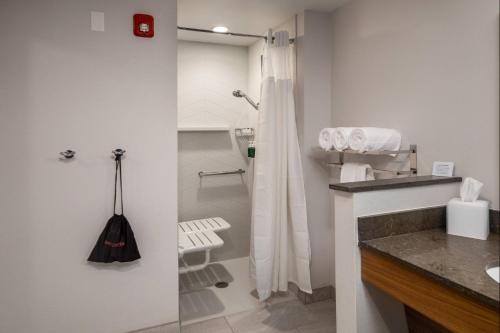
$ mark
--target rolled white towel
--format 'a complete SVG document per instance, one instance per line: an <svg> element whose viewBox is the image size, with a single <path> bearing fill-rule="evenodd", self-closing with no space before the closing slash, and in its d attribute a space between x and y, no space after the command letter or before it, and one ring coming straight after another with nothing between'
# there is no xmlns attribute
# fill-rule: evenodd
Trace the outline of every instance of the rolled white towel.
<svg viewBox="0 0 500 333"><path fill-rule="evenodd" d="M333 138L334 128L325 128L320 131L319 136L319 146L325 150L326 151L328 151L332 149L333 145Z"/></svg>
<svg viewBox="0 0 500 333"><path fill-rule="evenodd" d="M349 148L349 138L351 133L354 128L350 127L338 127L333 129L333 138L332 143L334 148L338 151L342 151Z"/></svg>
<svg viewBox="0 0 500 333"><path fill-rule="evenodd" d="M340 181L341 183L358 181L375 180L374 175L372 167L368 164L360 163L346 163L341 168Z"/></svg>
<svg viewBox="0 0 500 333"><path fill-rule="evenodd" d="M392 129L368 127L358 128L352 130L349 139L349 145L350 149L360 152L385 150L392 151L399 150L401 145L401 134L396 130Z"/></svg>

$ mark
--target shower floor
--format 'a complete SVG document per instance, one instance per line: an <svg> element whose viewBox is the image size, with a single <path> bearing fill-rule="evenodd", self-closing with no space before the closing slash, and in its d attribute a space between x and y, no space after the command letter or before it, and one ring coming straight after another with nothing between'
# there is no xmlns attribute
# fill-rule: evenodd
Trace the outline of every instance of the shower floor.
<svg viewBox="0 0 500 333"><path fill-rule="evenodd" d="M270 301L263 303L258 301L254 283L249 274L249 257L240 258L211 263L208 267L203 270L180 275L180 309L182 326L210 319L222 317L246 311L258 309L270 304L274 304L285 301L295 300L296 296L291 293L281 296L273 296ZM218 288L214 285L218 282L228 282L227 288Z"/></svg>

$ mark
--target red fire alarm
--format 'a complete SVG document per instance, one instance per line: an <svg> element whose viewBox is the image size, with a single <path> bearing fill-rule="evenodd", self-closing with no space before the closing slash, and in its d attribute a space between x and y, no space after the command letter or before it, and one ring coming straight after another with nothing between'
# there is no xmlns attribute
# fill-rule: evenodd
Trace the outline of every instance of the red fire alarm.
<svg viewBox="0 0 500 333"><path fill-rule="evenodd" d="M145 14L135 14L133 17L134 31L134 35L140 37L152 38L154 35L154 20L153 16Z"/></svg>

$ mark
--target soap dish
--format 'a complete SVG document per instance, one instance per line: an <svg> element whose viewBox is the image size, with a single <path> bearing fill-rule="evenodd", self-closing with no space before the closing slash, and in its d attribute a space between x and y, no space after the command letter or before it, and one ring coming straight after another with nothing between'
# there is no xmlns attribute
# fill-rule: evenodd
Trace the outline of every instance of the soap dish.
<svg viewBox="0 0 500 333"><path fill-rule="evenodd" d="M242 137L246 138L253 137L255 133L254 128L235 128L235 136L238 137Z"/></svg>

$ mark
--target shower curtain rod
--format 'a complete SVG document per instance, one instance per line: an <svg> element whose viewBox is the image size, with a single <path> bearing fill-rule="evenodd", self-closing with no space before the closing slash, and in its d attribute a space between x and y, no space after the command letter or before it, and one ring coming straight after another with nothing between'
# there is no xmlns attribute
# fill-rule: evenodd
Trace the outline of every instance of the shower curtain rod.
<svg viewBox="0 0 500 333"><path fill-rule="evenodd" d="M180 30L190 31L197 32L209 33L223 35L227 35L241 37L261 38L267 41L267 36L256 35L250 34L239 33L231 32L217 32L210 30L206 29L192 28L188 27L178 26L177 29ZM292 39L289 39L290 43L294 42L294 38L290 38ZM274 36L273 39L274 41Z"/></svg>

